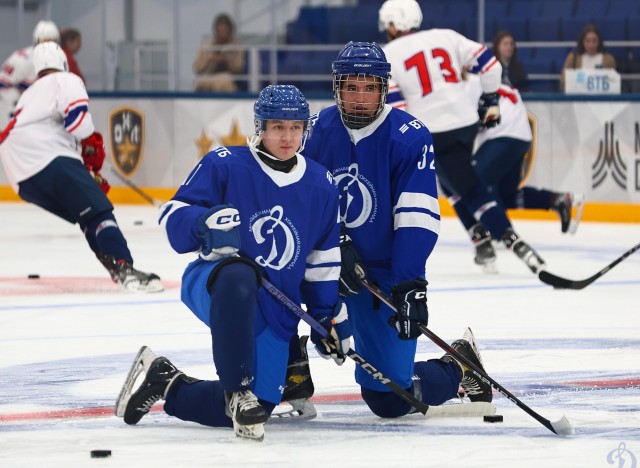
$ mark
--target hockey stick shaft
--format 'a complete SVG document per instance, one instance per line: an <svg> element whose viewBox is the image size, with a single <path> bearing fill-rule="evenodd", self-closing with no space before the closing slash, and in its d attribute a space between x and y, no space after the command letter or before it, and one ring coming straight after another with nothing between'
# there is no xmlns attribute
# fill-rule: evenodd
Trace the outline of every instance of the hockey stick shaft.
<svg viewBox="0 0 640 468"><path fill-rule="evenodd" d="M556 288L580 290L591 284L635 252L640 248L640 244L638 244L627 251L614 261L592 276L583 280L572 280L555 275L544 270L540 271L539 276L539 280Z"/></svg>
<svg viewBox="0 0 640 468"><path fill-rule="evenodd" d="M141 189L135 184L120 174L115 168L111 167L110 169L113 174L115 174L118 179L124 183L144 199L151 204L157 207L163 206L163 203L157 200L150 196Z"/></svg>
<svg viewBox="0 0 640 468"><path fill-rule="evenodd" d="M489 384L501 393L511 401L551 431L557 434L568 434L573 433L573 429L568 421L564 418L555 424L543 417L521 401L510 392L480 369L472 362L459 353L451 346L422 324L419 324L417 328L438 346L472 371L475 376L484 382ZM362 283L371 293L383 302L394 311L397 312L396 307L383 291L365 279Z"/></svg>
<svg viewBox="0 0 640 468"><path fill-rule="evenodd" d="M427 413L429 406L387 377L364 358L357 353L353 349L349 349L346 355L358 364L372 377L384 385L423 414ZM266 279L262 277L262 285L272 296L300 318L325 339L334 340L328 331L307 312L290 299L281 291Z"/></svg>

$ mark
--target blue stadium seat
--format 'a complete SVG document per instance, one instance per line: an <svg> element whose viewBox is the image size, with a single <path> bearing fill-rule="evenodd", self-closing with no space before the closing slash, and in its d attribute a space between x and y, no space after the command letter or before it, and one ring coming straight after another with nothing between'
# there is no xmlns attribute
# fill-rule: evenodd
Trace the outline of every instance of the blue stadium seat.
<svg viewBox="0 0 640 468"><path fill-rule="evenodd" d="M510 18L517 18L521 19L534 18L538 17L540 12L541 6L539 2L528 0L512 0L509 9L508 14Z"/></svg>
<svg viewBox="0 0 640 468"><path fill-rule="evenodd" d="M529 28L528 19L524 18L516 17L509 17L504 19L497 23L500 29L504 29L509 30L514 37L516 41L529 41Z"/></svg>
<svg viewBox="0 0 640 468"><path fill-rule="evenodd" d="M573 15L574 9L574 0L544 0L541 5L541 8L539 14L541 18L555 18L568 17Z"/></svg>
<svg viewBox="0 0 640 468"><path fill-rule="evenodd" d="M441 17L447 16L448 12L448 0L418 0L422 10L423 16L423 26L425 20L429 21L436 20Z"/></svg>
<svg viewBox="0 0 640 468"><path fill-rule="evenodd" d="M548 59L545 57L541 57L539 58L533 58L526 61L522 61L523 68L525 68L528 74L546 74L555 73L554 65L553 61Z"/></svg>
<svg viewBox="0 0 640 468"><path fill-rule="evenodd" d="M556 41L560 40L560 21L556 18L540 17L538 18L533 18L529 20L529 41Z"/></svg>
<svg viewBox="0 0 640 468"><path fill-rule="evenodd" d="M609 0L576 0L576 3L573 18L580 19L584 19L586 24L592 20L597 20L605 16L608 12L610 4Z"/></svg>
<svg viewBox="0 0 640 468"><path fill-rule="evenodd" d="M500 20L504 18L508 15L509 0L485 0L485 21Z"/></svg>
<svg viewBox="0 0 640 468"><path fill-rule="evenodd" d="M585 25L593 21L591 18L583 17L580 18L573 17L569 18L561 18L560 23L560 33L561 40L566 41L577 41L579 37L581 32Z"/></svg>
<svg viewBox="0 0 640 468"><path fill-rule="evenodd" d="M617 17L609 16L596 22L602 36L605 45L608 40L629 40L628 23L627 17ZM640 21L637 14L636 16L629 18L629 20L637 25ZM637 29L635 29L637 39Z"/></svg>
<svg viewBox="0 0 640 468"><path fill-rule="evenodd" d="M612 0L610 6L608 13L608 16L616 17L620 17L633 18L637 21L638 16L640 15L640 2L637 0Z"/></svg>

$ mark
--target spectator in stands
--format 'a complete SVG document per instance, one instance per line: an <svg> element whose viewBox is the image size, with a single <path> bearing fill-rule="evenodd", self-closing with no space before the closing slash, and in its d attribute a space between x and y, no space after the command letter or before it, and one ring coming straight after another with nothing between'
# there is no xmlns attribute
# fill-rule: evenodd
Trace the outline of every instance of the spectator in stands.
<svg viewBox="0 0 640 468"><path fill-rule="evenodd" d="M496 35L493 41L492 51L494 55L500 62L502 66L502 75L501 82L506 85L523 91L528 88L528 77L519 60L518 51L514 37L510 31L506 30L501 30Z"/></svg>
<svg viewBox="0 0 640 468"><path fill-rule="evenodd" d="M199 49L193 65L193 70L196 75L195 90L205 92L233 92L238 91L238 84L232 76L243 73L245 62L245 51L238 47L235 38L235 26L230 16L226 14L220 14L214 20L212 26L212 36L204 40Z"/></svg>
<svg viewBox="0 0 640 468"><path fill-rule="evenodd" d="M81 33L77 29L71 28L64 28L61 34L60 42L62 49L66 55L69 68L69 72L70 72L78 76L86 83L85 79L79 68L78 64L74 57L75 54L80 50L82 43Z"/></svg>
<svg viewBox="0 0 640 468"><path fill-rule="evenodd" d="M616 62L614 57L605 51L601 35L595 24L587 24L582 30L578 40L576 49L568 54L563 67L561 81L561 89L564 90L565 76L565 70L570 69L586 69L607 68L616 69Z"/></svg>

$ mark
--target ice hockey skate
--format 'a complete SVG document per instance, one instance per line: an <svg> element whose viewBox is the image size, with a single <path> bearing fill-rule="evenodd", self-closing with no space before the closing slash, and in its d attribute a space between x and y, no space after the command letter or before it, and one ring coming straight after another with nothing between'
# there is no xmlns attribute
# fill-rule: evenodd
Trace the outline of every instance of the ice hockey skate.
<svg viewBox="0 0 640 468"><path fill-rule="evenodd" d="M143 346L139 351L127 376L116 402L115 411L116 416L123 418L126 424L133 425L137 424L143 416L147 414L155 403L160 400L164 400L172 383L180 376L186 377L166 357L156 357L149 347ZM145 373L144 379L134 392L134 387L142 373Z"/></svg>
<svg viewBox="0 0 640 468"><path fill-rule="evenodd" d="M294 417L306 420L314 419L317 415L317 411L310 399L314 392L314 386L311 377L307 350L306 348L309 337L305 335L300 337L299 342L301 357L288 365L285 386L282 398L282 402L286 402L293 407L289 410L272 412L272 417L286 418L290 417Z"/></svg>
<svg viewBox="0 0 640 468"><path fill-rule="evenodd" d="M97 257L109 272L113 281L121 285L126 290L132 292L151 293L164 291L164 289L158 276L152 273L147 273L136 270L131 264L123 260L117 260L110 256L98 254Z"/></svg>
<svg viewBox="0 0 640 468"><path fill-rule="evenodd" d="M466 366L463 363L456 361L460 365L462 372L462 377L460 385L464 390L466 394L472 402L485 402L490 403L492 400L492 389L490 384L481 380ZM477 367L484 371L483 364L475 342L474 336L470 328L466 328L463 338L453 342L451 346L460 354Z"/></svg>
<svg viewBox="0 0 640 468"><path fill-rule="evenodd" d="M563 233L575 234L576 231L581 218L584 207L585 195L583 194L576 194L569 192L564 193L558 193L554 196L550 209L558 213L561 221L561 229ZM575 217L572 218L572 211L574 208L576 212Z"/></svg>
<svg viewBox="0 0 640 468"><path fill-rule="evenodd" d="M470 230L471 239L474 245L475 253L474 262L482 268L485 273L493 274L497 274L496 259L496 254L491 242L492 238L482 225L476 224Z"/></svg>
<svg viewBox="0 0 640 468"><path fill-rule="evenodd" d="M235 392L225 392L225 399L227 403L226 413L232 419L234 431L237 437L245 438L260 441L264 440L264 424L268 419L268 414L260 404L256 396L249 390L244 390Z"/></svg>
<svg viewBox="0 0 640 468"><path fill-rule="evenodd" d="M513 251L527 266L531 271L535 274L546 267L546 263L533 248L524 241L509 227L502 238L502 241L508 249Z"/></svg>

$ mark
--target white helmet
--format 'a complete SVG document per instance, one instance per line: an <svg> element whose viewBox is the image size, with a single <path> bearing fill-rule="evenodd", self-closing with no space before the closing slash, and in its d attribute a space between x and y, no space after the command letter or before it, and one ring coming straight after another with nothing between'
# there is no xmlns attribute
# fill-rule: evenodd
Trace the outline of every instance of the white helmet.
<svg viewBox="0 0 640 468"><path fill-rule="evenodd" d="M58 27L52 21L41 20L37 24L33 32L33 43L36 44L46 41L51 41L60 42L60 33Z"/></svg>
<svg viewBox="0 0 640 468"><path fill-rule="evenodd" d="M52 69L62 71L68 71L68 65L66 56L64 52L56 42L48 41L36 45L33 50L32 59L35 69L37 75L43 70Z"/></svg>
<svg viewBox="0 0 640 468"><path fill-rule="evenodd" d="M379 11L379 32L385 32L393 22L394 27L400 32L406 32L420 27L423 18L420 6L416 0L388 0L384 2Z"/></svg>

